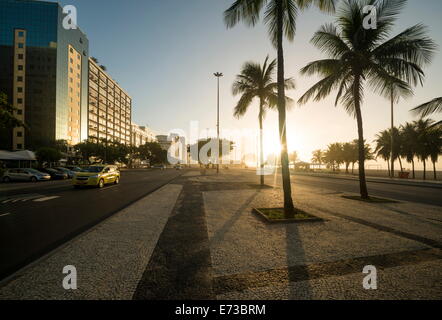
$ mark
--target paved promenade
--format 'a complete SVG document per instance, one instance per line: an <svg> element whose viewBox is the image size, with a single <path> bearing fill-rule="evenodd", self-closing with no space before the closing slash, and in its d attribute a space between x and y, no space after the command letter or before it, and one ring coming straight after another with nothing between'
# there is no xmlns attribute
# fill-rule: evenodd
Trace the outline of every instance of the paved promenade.
<svg viewBox="0 0 442 320"><path fill-rule="evenodd" d="M21 271L0 287L0 299L255 299L442 299L442 207L403 201L373 204L343 198L344 193L320 186L298 185L294 176L293 195L296 206L325 220L316 223L267 225L250 211L254 207L280 207L283 200L279 176L266 177L267 188L257 185L259 179L253 172L241 170L225 170L218 176L211 170L204 171L190 170L166 186L125 209L35 264ZM67 291L62 288L62 267L68 264L77 266L79 280L77 291ZM377 267L378 290L364 290L362 269L368 265Z"/></svg>

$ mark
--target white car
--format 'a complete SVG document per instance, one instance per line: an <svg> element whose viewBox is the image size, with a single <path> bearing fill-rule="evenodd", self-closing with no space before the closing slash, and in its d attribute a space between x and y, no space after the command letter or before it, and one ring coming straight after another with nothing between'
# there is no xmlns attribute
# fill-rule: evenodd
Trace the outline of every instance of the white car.
<svg viewBox="0 0 442 320"><path fill-rule="evenodd" d="M41 172L37 170L27 168L29 169L10 169L5 172L2 178L2 182L23 181L35 182L40 181L47 181L51 179L51 177L49 174Z"/></svg>

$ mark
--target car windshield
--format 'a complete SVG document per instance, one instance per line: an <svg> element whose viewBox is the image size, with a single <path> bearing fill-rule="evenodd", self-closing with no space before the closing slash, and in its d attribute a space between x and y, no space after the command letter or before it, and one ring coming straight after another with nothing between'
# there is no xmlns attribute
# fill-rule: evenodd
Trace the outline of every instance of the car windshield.
<svg viewBox="0 0 442 320"><path fill-rule="evenodd" d="M83 169L82 172L97 173L101 172L104 168L105 167L97 167L93 166L95 167L88 167Z"/></svg>

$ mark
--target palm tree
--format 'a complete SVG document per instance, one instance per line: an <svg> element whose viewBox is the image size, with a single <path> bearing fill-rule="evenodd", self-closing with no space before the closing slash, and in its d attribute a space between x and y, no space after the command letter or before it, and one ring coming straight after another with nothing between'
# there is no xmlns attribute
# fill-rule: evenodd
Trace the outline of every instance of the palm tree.
<svg viewBox="0 0 442 320"><path fill-rule="evenodd" d="M436 164L438 160L439 156L442 152L442 128L439 126L434 126L429 130L428 137L428 147L431 161L432 161L433 166L434 180L437 180L437 177Z"/></svg>
<svg viewBox="0 0 442 320"><path fill-rule="evenodd" d="M389 130L385 130L376 135L376 138L374 142L376 143L375 154L376 152L376 158L381 158L385 161L387 162L389 176L393 176L391 175L390 160L392 155L391 150L391 141L392 141L390 132Z"/></svg>
<svg viewBox="0 0 442 320"><path fill-rule="evenodd" d="M395 126L394 125L394 105L398 103L401 97L406 98L412 94L411 90L401 90L393 84L391 84L388 89L389 93L390 104L391 110L391 131L394 131ZM395 166L394 167L395 162L395 158L393 155L395 151L394 150L398 141L395 140L395 135L391 135L391 151L392 156L390 157L391 161L391 177L394 178ZM423 78L424 72L417 66L416 66L418 73L419 78L421 85L423 82ZM401 166L401 172L402 170L402 164ZM400 161L400 156L399 159Z"/></svg>
<svg viewBox="0 0 442 320"><path fill-rule="evenodd" d="M426 162L432 153L431 142L431 129L435 121L428 119L424 120L422 119L415 122L415 126L417 135L417 147L416 152L418 159L423 162L424 170L423 179L426 180Z"/></svg>
<svg viewBox="0 0 442 320"><path fill-rule="evenodd" d="M354 158L355 151L357 147L358 146L353 143L347 142L342 145L342 148L343 160L345 164L346 171L347 175L349 172L349 168L350 164L354 163L358 160Z"/></svg>
<svg viewBox="0 0 442 320"><path fill-rule="evenodd" d="M238 118L242 117L245 114L255 98L259 98L259 114L260 140L260 161L261 173L260 177L261 185L264 185L264 179L263 170L264 166L263 143L263 119L265 115L266 108L273 108L276 106L277 96L277 83L273 82L273 77L276 65L276 60L271 61L269 65L268 63L269 57L267 56L262 67L259 63L247 62L243 65L241 72L237 77L232 87L232 91L233 95L242 94L234 110L234 116ZM287 89L294 89L294 81L291 79L287 79L285 83ZM293 102L290 98L286 97L287 102Z"/></svg>
<svg viewBox="0 0 442 320"><path fill-rule="evenodd" d="M265 6L264 21L268 26L269 35L274 46L277 50L277 59L278 69L277 73L278 95L279 133L281 144L281 157L282 175L284 195L284 209L286 217L293 217L295 211L291 194L291 187L288 155L287 146L286 121L284 64L283 41L284 35L289 41L293 41L296 29L296 21L297 13L301 10L306 9L312 5L317 6L321 11L331 12L335 11L335 0L237 0L224 12L224 19L228 28L233 27L242 20L249 26L254 26L259 20L261 11Z"/></svg>
<svg viewBox="0 0 442 320"><path fill-rule="evenodd" d="M365 174L365 161L363 123L361 109L364 93L364 87L368 84L374 92L385 96L389 94L389 87L393 85L402 92L411 91L408 82L418 81L421 76L421 66L430 62L436 47L435 43L426 36L426 30L424 26L419 24L409 28L392 38L388 39L389 34L398 15L405 4L406 0L365 0L361 1L351 0L344 0L336 22L338 28L331 24L324 25L315 34L312 39L312 43L319 49L328 54L331 58L312 62L300 71L305 75L319 74L323 78L318 82L301 97L299 101L302 105L312 98L316 101L322 100L330 94L332 90L338 89L335 104L341 103L351 116L355 116L358 125L359 151L359 177L361 198L369 200ZM363 8L367 5L374 5L377 10L377 29L364 29L364 17Z"/></svg>
<svg viewBox="0 0 442 320"><path fill-rule="evenodd" d="M312 159L311 160L313 164L315 164L319 165L319 168L322 165L324 157L323 151L319 149L314 151L313 151L312 155Z"/></svg>
<svg viewBox="0 0 442 320"><path fill-rule="evenodd" d="M422 117L426 117L434 113L441 113L442 111L442 97L438 97L413 109L411 111L417 115L421 116Z"/></svg>
<svg viewBox="0 0 442 320"><path fill-rule="evenodd" d="M343 145L340 143L334 143L329 145L327 151L326 149L324 159L329 166L331 166L332 170L335 171L339 168L342 163L344 163L343 150Z"/></svg>
<svg viewBox="0 0 442 320"><path fill-rule="evenodd" d="M401 151L401 156L405 158L407 162L412 164L412 171L413 179L415 179L415 164L414 160L416 156L416 151L418 143L417 140L417 134L415 124L407 122L406 124L401 126L400 131L401 140L402 144Z"/></svg>

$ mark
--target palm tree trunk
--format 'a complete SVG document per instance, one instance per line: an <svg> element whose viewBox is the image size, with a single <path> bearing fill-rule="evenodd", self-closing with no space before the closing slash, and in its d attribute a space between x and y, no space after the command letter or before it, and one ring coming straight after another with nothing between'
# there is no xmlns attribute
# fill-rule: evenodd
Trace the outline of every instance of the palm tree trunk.
<svg viewBox="0 0 442 320"><path fill-rule="evenodd" d="M365 143L363 135L363 124L361 111L360 106L360 77L358 74L355 78L353 86L353 92L355 104L355 109L357 121L358 129L358 138L359 138L358 142L359 150L358 149L359 157L359 173L360 193L362 199L369 199L368 191L366 182L365 169Z"/></svg>
<svg viewBox="0 0 442 320"><path fill-rule="evenodd" d="M412 171L413 179L415 179L415 164L414 159L410 162L412 162Z"/></svg>
<svg viewBox="0 0 442 320"><path fill-rule="evenodd" d="M400 156L398 157L400 166L401 172L403 171L403 167L401 157Z"/></svg>
<svg viewBox="0 0 442 320"><path fill-rule="evenodd" d="M391 177L394 178L395 169L394 168L395 157L394 156L394 102L393 91L393 87L391 87L391 97L390 95L391 101L391 134L390 132L391 138Z"/></svg>
<svg viewBox="0 0 442 320"><path fill-rule="evenodd" d="M387 160L388 172L388 176L391 177L390 164L389 160L388 162Z"/></svg>
<svg viewBox="0 0 442 320"><path fill-rule="evenodd" d="M278 92L278 102L279 124L279 131L281 143L281 158L282 174L284 197L284 211L287 218L293 217L295 213L291 192L291 188L290 173L288 165L289 161L287 149L286 119L285 96L284 62L283 43L283 5L282 0L277 0L277 58L278 68L277 72Z"/></svg>
<svg viewBox="0 0 442 320"><path fill-rule="evenodd" d="M424 171L423 174L423 180L426 180L426 160L423 160Z"/></svg>
<svg viewBox="0 0 442 320"><path fill-rule="evenodd" d="M354 161L352 164L352 176L354 173Z"/></svg>
<svg viewBox="0 0 442 320"><path fill-rule="evenodd" d="M264 162L263 143L263 106L264 102L261 97L260 102L259 118L260 136L260 183L262 187L264 184Z"/></svg>
<svg viewBox="0 0 442 320"><path fill-rule="evenodd" d="M437 181L437 177L436 162L434 161L432 161L433 165L434 180L435 181Z"/></svg>

